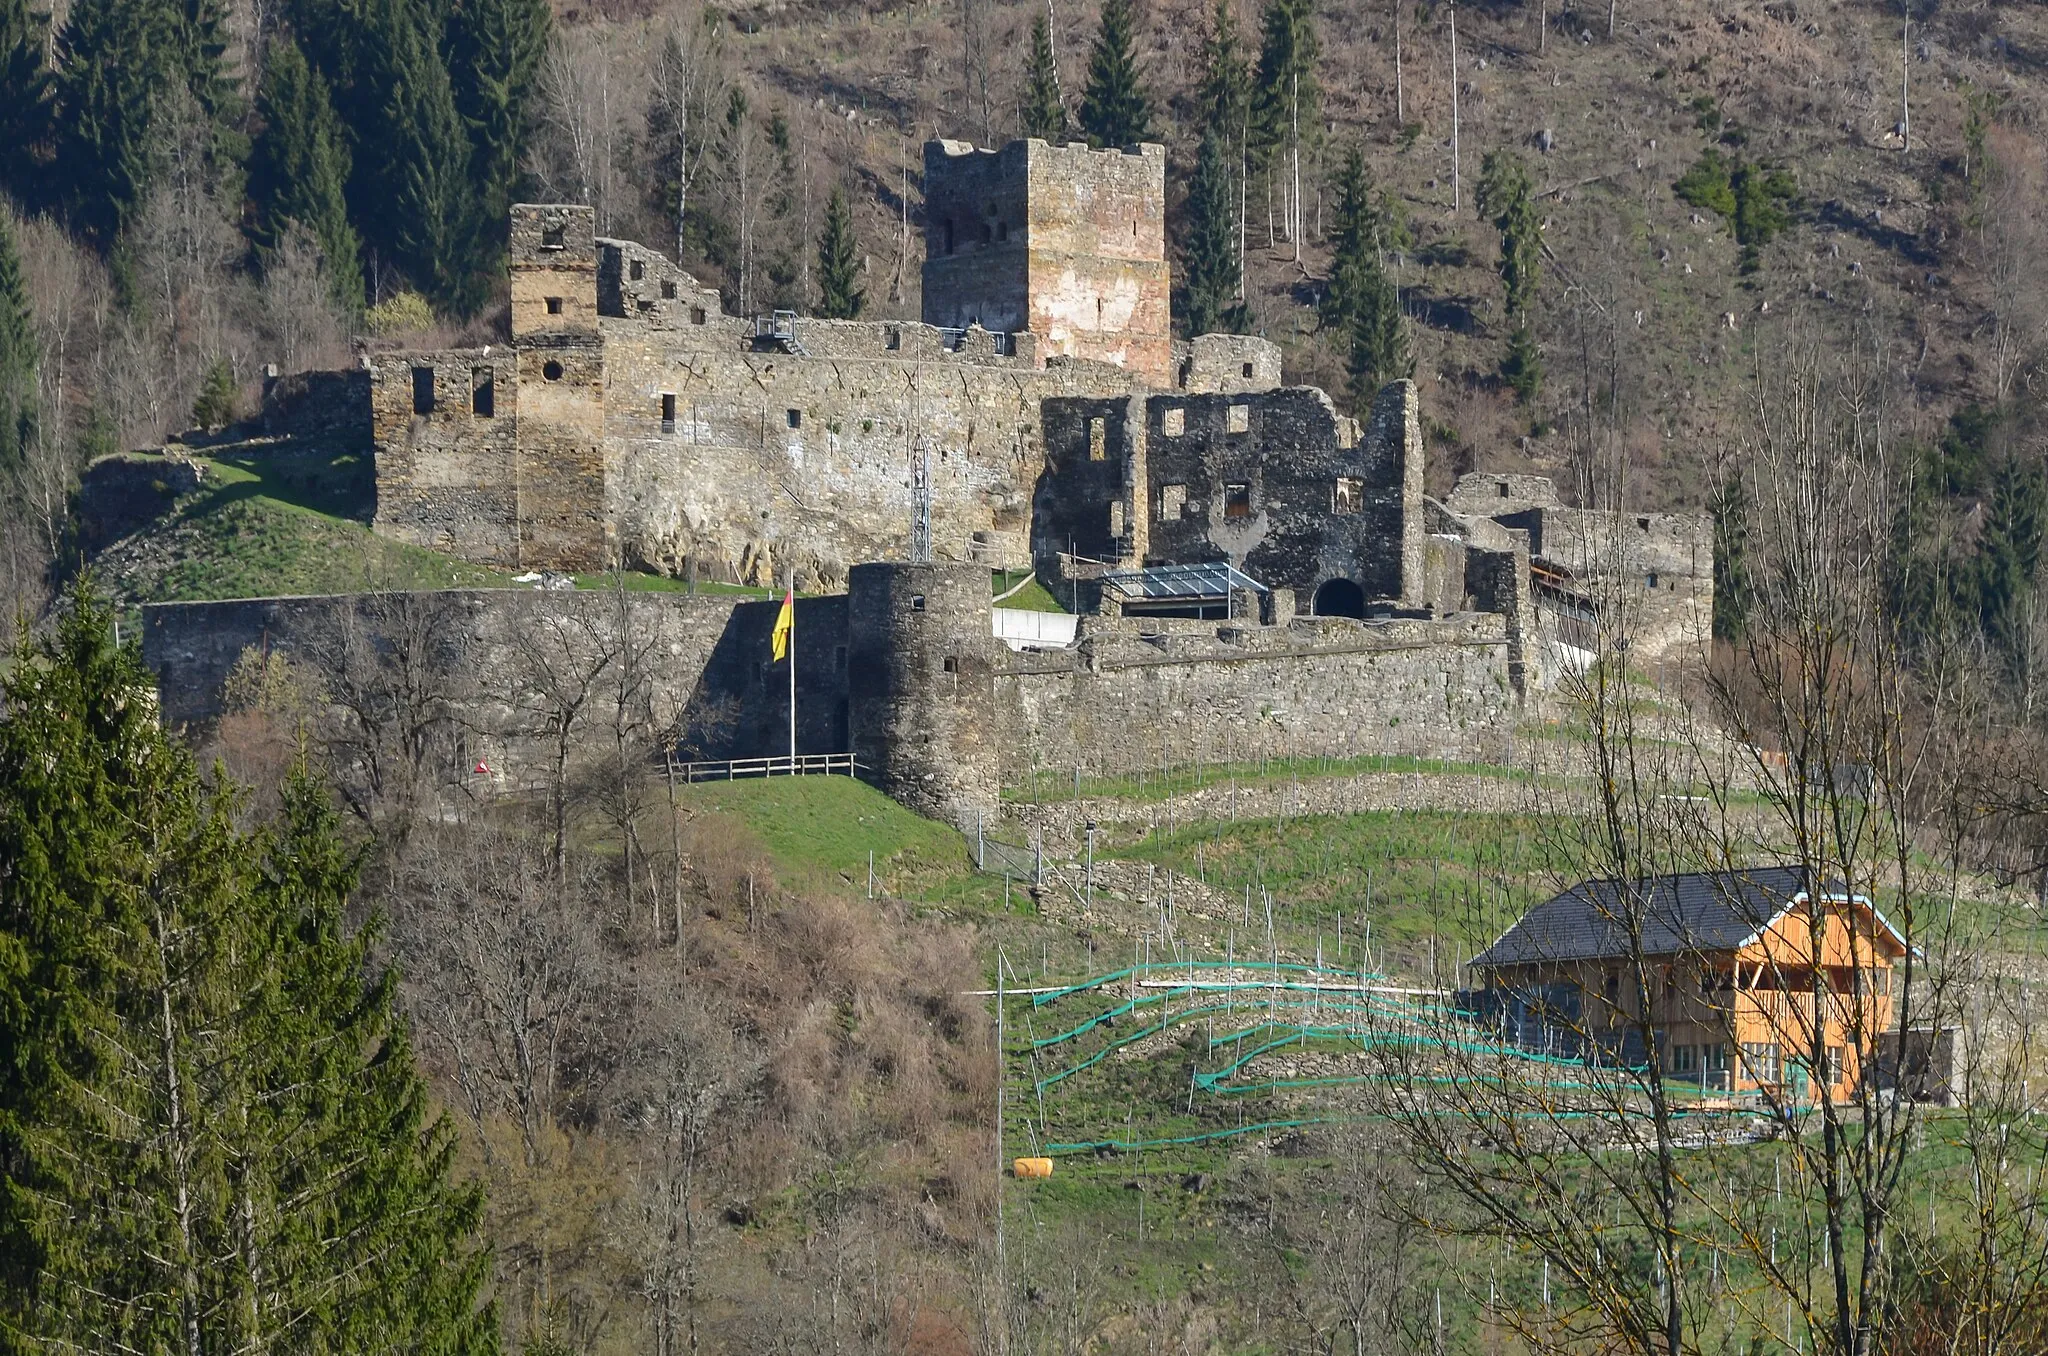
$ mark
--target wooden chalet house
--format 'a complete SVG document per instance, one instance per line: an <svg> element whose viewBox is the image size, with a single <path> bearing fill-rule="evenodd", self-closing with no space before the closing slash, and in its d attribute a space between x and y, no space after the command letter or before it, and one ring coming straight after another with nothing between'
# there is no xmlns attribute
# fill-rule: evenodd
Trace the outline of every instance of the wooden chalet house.
<svg viewBox="0 0 2048 1356"><path fill-rule="evenodd" d="M1534 908L1470 964L1481 988L1466 995L1465 1005L1520 1049L1638 1066L1654 1060L1668 1078L1738 1095L1771 1091L1789 1104L1850 1097L1893 1022L1893 965L1906 954L1906 942L1867 898L1835 889L1809 890L1804 873L1794 868L1769 867L1655 877L1626 888L1611 880L1586 881ZM1639 953L1650 977L1648 1023L1639 1020L1640 992L1630 958ZM1813 1040L1817 1018L1824 1038Z"/></svg>

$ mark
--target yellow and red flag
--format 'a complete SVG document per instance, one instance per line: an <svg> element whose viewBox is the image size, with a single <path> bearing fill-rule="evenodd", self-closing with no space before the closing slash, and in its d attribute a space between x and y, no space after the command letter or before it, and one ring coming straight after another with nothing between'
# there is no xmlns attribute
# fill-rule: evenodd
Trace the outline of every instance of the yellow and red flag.
<svg viewBox="0 0 2048 1356"><path fill-rule="evenodd" d="M793 591L788 591L772 632L772 660L779 662L787 657L793 628L794 615L793 608Z"/></svg>

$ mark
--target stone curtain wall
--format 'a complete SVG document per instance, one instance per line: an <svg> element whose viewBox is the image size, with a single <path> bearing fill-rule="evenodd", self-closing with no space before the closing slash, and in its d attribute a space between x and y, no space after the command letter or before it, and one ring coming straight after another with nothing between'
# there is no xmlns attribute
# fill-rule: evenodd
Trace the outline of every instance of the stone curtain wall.
<svg viewBox="0 0 2048 1356"><path fill-rule="evenodd" d="M1077 651L1018 655L995 671L996 700L1009 741L1004 776L1013 783L1029 777L1032 767L1114 773L1192 762L1255 759L1263 756L1354 757L1381 753L1459 759L1489 756L1510 733L1521 705L1509 682L1502 618L1468 613L1441 621L1371 621L1301 618L1274 628L1183 621L1085 618Z"/></svg>

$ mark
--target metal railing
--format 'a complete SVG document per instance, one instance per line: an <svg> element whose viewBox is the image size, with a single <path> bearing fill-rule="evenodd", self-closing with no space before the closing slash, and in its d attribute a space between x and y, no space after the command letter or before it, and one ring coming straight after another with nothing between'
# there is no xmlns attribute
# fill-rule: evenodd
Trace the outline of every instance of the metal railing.
<svg viewBox="0 0 2048 1356"><path fill-rule="evenodd" d="M837 753L680 763L674 766L676 780L688 783L774 776L839 775L854 777L862 769L850 753Z"/></svg>

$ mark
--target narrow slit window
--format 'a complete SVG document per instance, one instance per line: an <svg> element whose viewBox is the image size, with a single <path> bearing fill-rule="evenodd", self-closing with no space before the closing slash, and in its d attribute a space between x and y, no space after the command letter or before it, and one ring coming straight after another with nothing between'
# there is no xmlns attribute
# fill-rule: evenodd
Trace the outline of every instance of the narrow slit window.
<svg viewBox="0 0 2048 1356"><path fill-rule="evenodd" d="M1355 515L1363 510L1364 486L1362 478L1341 476L1336 478L1333 493L1333 513L1340 515Z"/></svg>
<svg viewBox="0 0 2048 1356"><path fill-rule="evenodd" d="M1162 486L1161 490L1159 518L1163 521L1175 521L1184 516L1187 499L1187 486L1181 483L1170 483Z"/></svg>
<svg viewBox="0 0 2048 1356"><path fill-rule="evenodd" d="M794 430L800 429L802 425L802 411L798 408L787 408L785 415L787 428Z"/></svg>
<svg viewBox="0 0 2048 1356"><path fill-rule="evenodd" d="M630 280L635 281L640 281L644 279L645 267L643 261L637 259L630 261L629 268Z"/></svg>
<svg viewBox="0 0 2048 1356"><path fill-rule="evenodd" d="M489 418L495 416L495 393L494 370L488 367L477 367L472 369L471 377L472 397L472 413L478 417Z"/></svg>
<svg viewBox="0 0 2048 1356"><path fill-rule="evenodd" d="M944 224L944 254L951 255L955 253L955 223L949 218Z"/></svg>
<svg viewBox="0 0 2048 1356"><path fill-rule="evenodd" d="M1106 460L1106 430L1105 419L1099 416L1090 418L1088 422L1089 442L1089 460L1094 461Z"/></svg>
<svg viewBox="0 0 2048 1356"><path fill-rule="evenodd" d="M1125 534L1125 523L1124 506L1121 500L1113 500L1109 505L1109 527L1110 535L1114 538L1122 538Z"/></svg>
<svg viewBox="0 0 2048 1356"><path fill-rule="evenodd" d="M671 300L677 297L677 289L675 281L670 279L663 279L660 285L660 294L663 299Z"/></svg>
<svg viewBox="0 0 2048 1356"><path fill-rule="evenodd" d="M671 393L663 393L660 398L660 415L663 432L673 432L676 421L676 407L677 397Z"/></svg>
<svg viewBox="0 0 2048 1356"><path fill-rule="evenodd" d="M1254 364L1250 362L1242 363L1242 376L1248 379L1253 378L1255 371Z"/></svg>
<svg viewBox="0 0 2048 1356"><path fill-rule="evenodd" d="M415 415L428 415L434 412L435 404L434 371L432 367L414 366L412 370L412 395L413 411Z"/></svg>
<svg viewBox="0 0 2048 1356"><path fill-rule="evenodd" d="M1226 483L1225 488L1225 516L1233 518L1252 516L1252 491L1249 483Z"/></svg>

